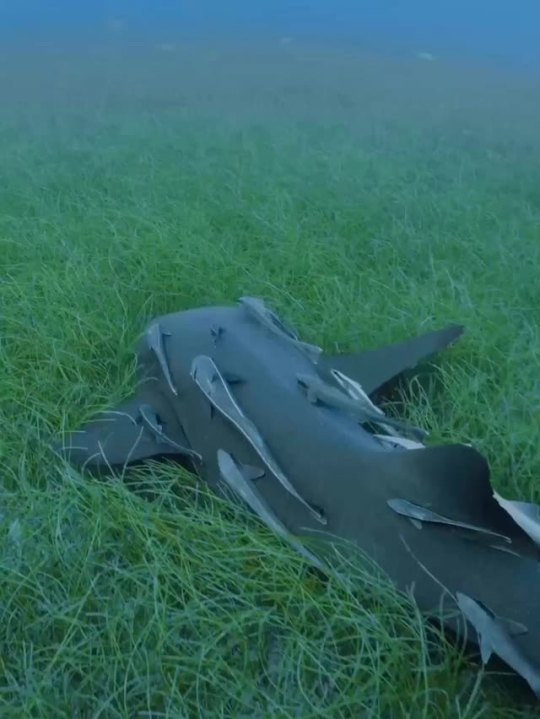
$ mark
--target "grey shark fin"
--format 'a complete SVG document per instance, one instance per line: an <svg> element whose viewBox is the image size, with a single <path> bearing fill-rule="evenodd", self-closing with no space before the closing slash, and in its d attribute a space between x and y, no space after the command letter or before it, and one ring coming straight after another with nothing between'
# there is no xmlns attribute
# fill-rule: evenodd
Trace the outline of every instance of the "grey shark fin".
<svg viewBox="0 0 540 719"><path fill-rule="evenodd" d="M189 444L181 428L165 403L160 403L156 408L169 436L173 438L174 442L162 440L158 433L149 432L140 419L140 407L148 403L149 399L156 403L157 393L149 397L145 390L111 409L99 412L78 431L68 432L51 447L56 454L79 469L95 475L103 475L120 470L131 464L155 457L170 455L177 457L189 470L193 464L186 451L180 452L177 447L189 448Z"/></svg>
<svg viewBox="0 0 540 719"><path fill-rule="evenodd" d="M333 355L323 355L319 361L319 366L329 371L337 370L361 384L367 395L371 395L387 384L395 380L406 371L414 368L420 363L457 340L463 333L464 327L460 325L452 325L445 328L431 332L409 340L380 348L357 353L348 353Z"/></svg>

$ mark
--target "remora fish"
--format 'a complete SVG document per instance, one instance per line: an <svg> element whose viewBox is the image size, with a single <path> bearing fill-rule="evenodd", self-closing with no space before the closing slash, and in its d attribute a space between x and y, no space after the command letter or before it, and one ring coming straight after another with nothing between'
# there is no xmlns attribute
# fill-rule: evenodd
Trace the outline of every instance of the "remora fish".
<svg viewBox="0 0 540 719"><path fill-rule="evenodd" d="M515 644L512 635L528 632L527 628L519 623L505 621L497 617L479 602L464 594L456 592L457 604L478 635L482 660L485 665L493 653L497 655L515 671L525 679L537 697L540 698L540 671L523 654Z"/></svg>
<svg viewBox="0 0 540 719"><path fill-rule="evenodd" d="M351 398L338 389L333 387L315 375L307 374L298 374L297 379L299 384L306 389L308 400L312 403L318 403L341 410L355 418L361 423L369 422L381 424L381 416L379 412L375 413L371 411L364 402ZM410 427L407 423L391 418L384 417L384 423L411 434L419 439L423 439L427 436L425 431L415 427Z"/></svg>
<svg viewBox="0 0 540 719"><path fill-rule="evenodd" d="M378 422L382 428L391 435L396 435L396 427L382 422L385 415L383 411L373 403L359 382L357 382L338 370L332 369L330 374L334 379L353 400L355 400L365 406L367 411L374 416L379 415L382 419ZM402 438L396 437L398 445L400 440L405 443L408 441Z"/></svg>
<svg viewBox="0 0 540 719"><path fill-rule="evenodd" d="M331 370L331 375L341 386L351 398L364 406L368 412L374 415L379 415L381 418L385 416L383 411L373 403L360 384L338 370Z"/></svg>
<svg viewBox="0 0 540 719"><path fill-rule="evenodd" d="M387 504L397 513L410 519L413 523L420 522L428 522L447 525L486 535L491 538L495 538L500 539L509 544L513 541L507 536L494 532L482 527L443 516L433 511L403 499L395 498L387 500Z"/></svg>
<svg viewBox="0 0 540 719"><path fill-rule="evenodd" d="M256 427L245 415L236 402L215 364L210 357L199 355L193 361L191 373L194 380L213 405L217 409L228 419L233 422L255 449L266 466L276 477L285 489L308 509L321 523L325 523L324 517L298 494L277 463Z"/></svg>
<svg viewBox="0 0 540 719"><path fill-rule="evenodd" d="M157 441L161 442L168 445L177 450L180 455L184 455L198 462L202 462L202 458L200 454L173 440L163 432L163 428L155 411L149 404L142 404L139 408L139 415L142 423L145 427Z"/></svg>
<svg viewBox="0 0 540 719"><path fill-rule="evenodd" d="M258 298L245 296L247 297L241 297L239 301L249 315L265 327L272 332L276 333L284 339L290 342L305 354L316 364L318 361L322 351L320 347L300 341L295 333L284 325L274 313L266 307L265 303Z"/></svg>
<svg viewBox="0 0 540 719"><path fill-rule="evenodd" d="M155 322L150 325L146 333L146 336L149 348L154 352L171 392L175 395L177 395L177 390L173 381L164 345L164 338L168 334L163 332L159 322Z"/></svg>
<svg viewBox="0 0 540 719"><path fill-rule="evenodd" d="M322 571L325 571L325 567L319 559L302 545L294 536L290 534L284 525L274 514L250 482L251 478L250 474L246 474L242 467L236 462L232 456L223 450L218 450L217 457L219 469L224 480L246 503L272 531L293 546L296 551L300 554L310 563Z"/></svg>
<svg viewBox="0 0 540 719"><path fill-rule="evenodd" d="M424 449L425 445L419 442L405 438L394 435L396 434L388 435L384 435L374 434L373 436L379 440L380 442L388 447L401 448L408 450Z"/></svg>
<svg viewBox="0 0 540 719"><path fill-rule="evenodd" d="M513 501L505 499L498 493L494 491L493 496L498 503L531 538L537 546L540 546L540 507L537 505L520 501Z"/></svg>

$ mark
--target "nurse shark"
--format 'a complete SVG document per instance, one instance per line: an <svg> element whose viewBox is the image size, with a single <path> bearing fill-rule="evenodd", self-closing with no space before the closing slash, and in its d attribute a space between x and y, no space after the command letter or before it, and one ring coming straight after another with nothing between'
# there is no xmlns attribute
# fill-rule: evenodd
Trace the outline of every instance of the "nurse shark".
<svg viewBox="0 0 540 719"><path fill-rule="evenodd" d="M221 496L235 495L318 571L333 574L337 549L361 553L377 564L400 591L407 592L427 616L442 617L446 628L480 647L485 663L494 652L540 696L540 567L538 510L534 505L506 500L492 490L488 462L476 449L466 444L428 445L426 430L385 414L375 403L405 374L458 339L464 327L451 326L385 347L353 353L329 354L299 338L260 298L243 296L235 305L199 307L157 317L148 326L137 343L137 388L131 398L101 413L79 430L66 434L54 450L81 471L96 475L111 474L148 459L172 458L197 475Z"/></svg>

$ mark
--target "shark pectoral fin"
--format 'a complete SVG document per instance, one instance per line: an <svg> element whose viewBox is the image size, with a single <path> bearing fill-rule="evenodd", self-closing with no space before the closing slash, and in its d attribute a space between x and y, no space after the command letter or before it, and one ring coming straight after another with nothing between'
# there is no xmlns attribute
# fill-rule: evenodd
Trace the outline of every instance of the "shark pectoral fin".
<svg viewBox="0 0 540 719"><path fill-rule="evenodd" d="M397 379L402 373L415 367L459 338L464 330L464 326L452 325L403 342L364 352L333 355L323 355L319 361L319 366L329 371L333 369L341 372L362 385L365 392L370 395L393 380Z"/></svg>
<svg viewBox="0 0 540 719"><path fill-rule="evenodd" d="M486 634L480 634L479 637L480 652L483 665L487 664L493 653L492 646L491 642Z"/></svg>
<svg viewBox="0 0 540 719"><path fill-rule="evenodd" d="M107 474L122 468L132 463L160 455L175 454L175 449L164 444L147 431L139 419L139 409L141 405L152 403L161 416L170 420L173 426L177 427L177 422L165 403L160 401L160 397L155 393L150 394L147 389L130 399L121 403L113 409L101 411L79 430L67 433L53 447L55 453L76 467L92 474ZM174 437L178 443L188 445L187 440L180 429L176 429Z"/></svg>

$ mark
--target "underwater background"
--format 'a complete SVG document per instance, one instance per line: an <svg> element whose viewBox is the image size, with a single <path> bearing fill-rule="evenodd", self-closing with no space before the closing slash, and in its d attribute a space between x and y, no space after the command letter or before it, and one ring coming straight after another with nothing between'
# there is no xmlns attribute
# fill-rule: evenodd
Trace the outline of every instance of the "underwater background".
<svg viewBox="0 0 540 719"><path fill-rule="evenodd" d="M100 36L105 28L139 36L180 35L187 39L210 33L226 33L238 36L256 34L286 36L294 35L299 39L314 39L399 50L423 49L432 53L448 53L458 56L492 60L539 68L540 58L540 10L535 0L522 0L516 3L505 0L461 0L434 2L427 0L288 0L233 0L226 2L214 0L155 0L73 2L62 0L44 3L36 0L3 0L0 6L0 33L15 42L18 36L65 37L72 39Z"/></svg>
<svg viewBox="0 0 540 719"><path fill-rule="evenodd" d="M429 396L416 384L406 388L408 420L429 429L432 443L471 442L489 459L493 486L509 497L540 501L540 4L530 1L361 1L143 2L0 0L0 573L0 716L44 718L317 717L499 719L531 717L536 710L498 667L489 673L420 618L408 599L371 580L357 596L308 574L300 558L243 509L226 505L175 465L151 465L131 471L126 482L92 482L61 466L50 450L51 442L134 391L134 344L151 317L204 304L232 303L241 295L261 296L306 339L330 351L380 346L451 323L465 324L465 337L437 361L440 388Z"/></svg>

